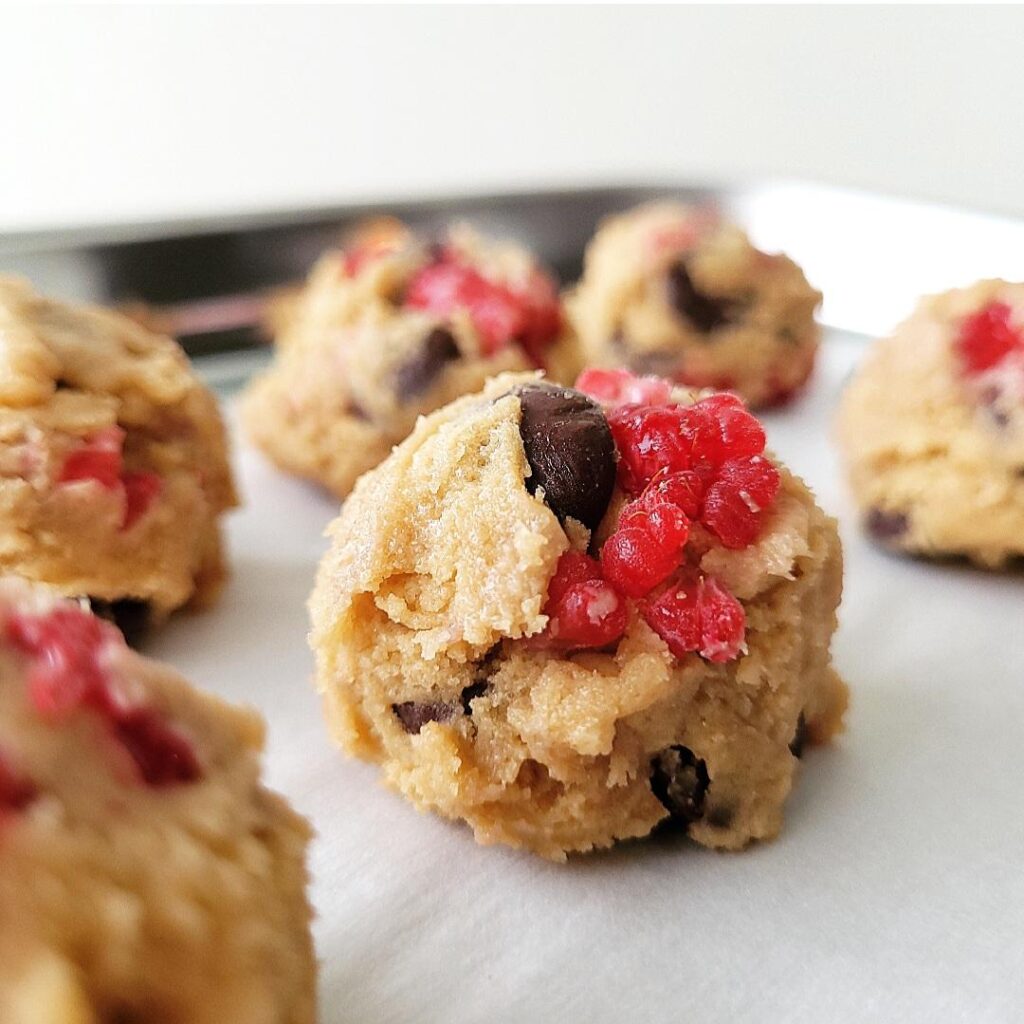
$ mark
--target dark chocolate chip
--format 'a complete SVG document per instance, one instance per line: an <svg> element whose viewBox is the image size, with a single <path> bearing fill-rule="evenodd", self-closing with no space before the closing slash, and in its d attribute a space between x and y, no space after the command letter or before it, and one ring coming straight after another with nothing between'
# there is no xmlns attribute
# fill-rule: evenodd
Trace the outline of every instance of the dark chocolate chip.
<svg viewBox="0 0 1024 1024"><path fill-rule="evenodd" d="M479 681L464 688L461 695L461 703L464 714L471 715L472 713L471 705L472 701L484 695L489 690L489 684L485 681Z"/></svg>
<svg viewBox="0 0 1024 1024"><path fill-rule="evenodd" d="M667 273L667 283L669 302L678 313L692 324L698 332L707 334L733 322L735 304L727 300L713 297L699 291L696 287L684 261L678 261L670 267Z"/></svg>
<svg viewBox="0 0 1024 1024"><path fill-rule="evenodd" d="M459 705L451 702L423 702L407 701L399 703L392 704L392 709L406 732L414 735L419 734L423 726L430 722L446 723L456 718L462 713Z"/></svg>
<svg viewBox="0 0 1024 1024"><path fill-rule="evenodd" d="M672 819L681 824L687 825L700 819L704 813L705 800L710 784L710 780L704 760L697 758L688 747L677 745L666 749L652 759L650 781L652 792L670 813Z"/></svg>
<svg viewBox="0 0 1024 1024"><path fill-rule="evenodd" d="M615 451L610 428L599 405L578 391L545 384L530 384L518 390L521 406L520 433L532 472L525 483L530 494L543 487L545 503L562 522L571 517L592 530L601 522L611 498L616 476Z"/></svg>
<svg viewBox="0 0 1024 1024"><path fill-rule="evenodd" d="M121 631L129 645L135 647L143 638L151 623L151 608L149 602L140 599L126 598L109 601L93 598L88 598L91 610L97 616L113 624Z"/></svg>
<svg viewBox="0 0 1024 1024"><path fill-rule="evenodd" d="M789 745L789 749L792 755L798 758L802 757L808 737L808 731L805 717L802 711L798 718L795 730L794 735Z"/></svg>
<svg viewBox="0 0 1024 1024"><path fill-rule="evenodd" d="M454 338L450 331L442 327L436 327L422 341L418 350L404 363L397 370L394 380L395 393L402 399L409 399L419 396L428 390L449 362L456 361L460 356L460 351Z"/></svg>
<svg viewBox="0 0 1024 1024"><path fill-rule="evenodd" d="M70 390L74 387L70 382L63 378L58 378L54 380L55 391Z"/></svg>
<svg viewBox="0 0 1024 1024"><path fill-rule="evenodd" d="M866 524L867 531L878 540L887 541L896 540L905 534L909 527L909 518L905 513L877 508L872 508L868 514Z"/></svg>

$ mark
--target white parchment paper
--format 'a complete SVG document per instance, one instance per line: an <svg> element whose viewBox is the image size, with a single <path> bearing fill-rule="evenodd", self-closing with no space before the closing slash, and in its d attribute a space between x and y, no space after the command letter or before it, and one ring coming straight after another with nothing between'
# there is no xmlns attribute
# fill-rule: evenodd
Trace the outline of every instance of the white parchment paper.
<svg viewBox="0 0 1024 1024"><path fill-rule="evenodd" d="M846 590L834 649L837 665L853 689L847 732L832 748L809 751L780 839L739 854L715 854L679 840L638 843L557 866L522 853L476 846L467 829L419 813L379 785L375 768L343 759L329 744L310 679L305 602L335 502L277 473L239 440L236 460L247 506L230 520L234 576L219 606L205 615L181 618L150 642L148 651L175 664L198 685L262 709L270 723L267 777L312 819L319 833L311 854L323 1024L405 1022L723 1022L1006 1022L1024 1020L1024 575L997 576L962 567L901 561L874 550L858 535L828 436L836 394L863 346L853 338L829 338L812 392L792 409L766 417L771 444L841 521L847 561Z"/></svg>

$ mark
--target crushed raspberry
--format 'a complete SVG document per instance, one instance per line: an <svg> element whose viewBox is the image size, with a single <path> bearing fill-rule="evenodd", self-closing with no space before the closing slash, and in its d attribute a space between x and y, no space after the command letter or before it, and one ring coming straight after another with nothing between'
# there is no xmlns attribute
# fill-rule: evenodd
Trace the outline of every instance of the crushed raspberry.
<svg viewBox="0 0 1024 1024"><path fill-rule="evenodd" d="M43 615L12 615L6 623L6 637L18 650L35 658L29 677L29 694L35 709L47 718L60 719L85 704L107 714L111 709L106 671L99 662L102 650L107 643L120 643L120 636L113 627L75 607L62 605Z"/></svg>
<svg viewBox="0 0 1024 1024"><path fill-rule="evenodd" d="M684 431L690 441L695 465L702 464L716 467L729 459L760 454L764 449L766 441L764 430L756 418L751 415L739 398L731 394L717 394L701 400L685 409L686 417Z"/></svg>
<svg viewBox="0 0 1024 1024"><path fill-rule="evenodd" d="M627 493L638 494L661 471L668 472L690 468L692 464L692 444L684 432L685 417L683 409L677 406L645 406L627 405L609 410L607 417L620 457L618 468L619 483Z"/></svg>
<svg viewBox="0 0 1024 1024"><path fill-rule="evenodd" d="M601 564L606 578L621 591L631 597L641 597L670 576L681 564L684 547L689 536L690 522L684 511L670 499L656 482L647 488L640 497L625 508L614 533L607 539L601 550Z"/></svg>
<svg viewBox="0 0 1024 1024"><path fill-rule="evenodd" d="M539 272L535 272L524 290L516 290L488 279L474 268L461 262L452 253L445 251L439 260L423 268L410 281L404 298L407 306L447 316L457 309L465 309L481 337L484 354L491 355L513 342L520 344L536 365L543 366L543 351L561 329L561 315L556 291L551 281Z"/></svg>
<svg viewBox="0 0 1024 1024"><path fill-rule="evenodd" d="M125 491L125 506L121 529L126 531L147 512L162 490L163 482L160 476L152 472L130 472L123 474L122 480Z"/></svg>
<svg viewBox="0 0 1024 1024"><path fill-rule="evenodd" d="M581 586L610 585L621 596L638 599L645 619L678 656L695 651L708 660L720 663L736 657L744 647L745 618L742 606L716 579L702 576L685 560L692 524L701 523L728 549L742 549L756 540L782 483L778 469L764 455L765 431L736 395L716 394L690 405L673 404L668 382L635 377L625 371L587 371L579 381L590 394L613 405L606 412L619 455L619 486L634 498L623 508L616 527L600 549L600 565L578 554L579 562L561 566L548 601L554 609L561 597L559 578Z"/></svg>
<svg viewBox="0 0 1024 1024"><path fill-rule="evenodd" d="M93 480L110 490L117 489L121 484L122 460L122 450L125 434L121 428L113 426L96 433L68 455L61 469L58 479L61 483Z"/></svg>
<svg viewBox="0 0 1024 1024"><path fill-rule="evenodd" d="M601 565L595 560L579 552L566 552L560 559L554 576L549 585L547 600L543 610L550 620L546 632L546 638L559 645L571 649L604 647L618 640L626 629L626 603L614 588L602 578Z"/></svg>
<svg viewBox="0 0 1024 1024"><path fill-rule="evenodd" d="M37 788L30 780L16 772L5 757L0 754L0 816L5 812L17 812L23 810L36 799L38 792Z"/></svg>
<svg viewBox="0 0 1024 1024"><path fill-rule="evenodd" d="M655 500L669 502L679 508L691 520L696 519L700 513L706 488L706 478L694 470L681 470L674 473L662 470L654 477L638 500L650 502Z"/></svg>
<svg viewBox="0 0 1024 1024"><path fill-rule="evenodd" d="M120 715L114 723L115 735L134 760L145 783L155 788L196 781L201 774L194 750L186 739L170 727L149 708L135 708Z"/></svg>
<svg viewBox="0 0 1024 1024"><path fill-rule="evenodd" d="M761 455L728 460L720 466L715 480L709 487L703 501L702 520L719 538L728 549L740 549L752 543L759 534L766 510L770 508L776 497L780 486L780 476L775 466Z"/></svg>
<svg viewBox="0 0 1024 1024"><path fill-rule="evenodd" d="M35 659L29 674L29 695L35 709L47 719L59 720L82 708L97 712L107 721L113 734L133 760L142 779L149 785L158 787L196 780L199 776L198 762L188 742L145 707L127 706L114 692L103 660L107 645L124 643L116 629L84 611L69 605L61 605L42 615L12 615L6 622L6 638L17 650Z"/></svg>
<svg viewBox="0 0 1024 1024"><path fill-rule="evenodd" d="M660 471L671 472L691 470L703 476L713 473L727 459L760 454L765 448L765 434L760 424L734 395L720 394L701 400L690 406L665 405L653 406L626 405L610 410L608 420L620 454L619 483L629 493L639 493Z"/></svg>
<svg viewBox="0 0 1024 1024"><path fill-rule="evenodd" d="M649 625L666 643L673 654L680 658L693 651L712 663L724 663L737 657L744 649L745 627L745 614L740 602L713 577L701 576L695 582L670 588L653 601L641 604L641 613Z"/></svg>
<svg viewBox="0 0 1024 1024"><path fill-rule="evenodd" d="M641 405L662 405L671 402L671 384L662 378L651 376L637 376L626 370L618 369L607 370L594 368L583 370L575 384L576 389L603 403L618 405L634 404Z"/></svg>
<svg viewBox="0 0 1024 1024"><path fill-rule="evenodd" d="M95 433L67 456L58 476L58 482L62 484L93 480L108 490L121 492L125 500L120 529L127 530L146 513L162 490L162 479L153 472L125 472L123 462L123 448L125 433L121 428L114 426Z"/></svg>
<svg viewBox="0 0 1024 1024"><path fill-rule="evenodd" d="M1012 309L1007 303L995 302L969 316L962 322L955 346L967 373L978 374L995 367L1016 350L1024 356L1024 332L1011 324Z"/></svg>

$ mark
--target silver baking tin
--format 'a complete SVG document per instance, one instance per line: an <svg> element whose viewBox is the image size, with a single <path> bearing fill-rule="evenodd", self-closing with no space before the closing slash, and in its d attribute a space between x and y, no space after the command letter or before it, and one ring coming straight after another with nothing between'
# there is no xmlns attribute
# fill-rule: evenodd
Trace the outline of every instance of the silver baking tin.
<svg viewBox="0 0 1024 1024"><path fill-rule="evenodd" d="M824 295L821 318L825 326L870 335L884 333L909 312L918 296L992 276L1024 281L1024 219L791 180L730 187L648 184L563 189L496 195L468 195L154 223L0 235L0 271L25 275L46 292L66 298L107 302L142 301L171 316L185 345L194 355L253 346L263 340L256 329L266 290L303 278L319 253L337 242L348 226L369 215L394 214L428 235L454 219L468 219L485 232L517 239L532 248L567 284L579 276L583 249L602 217L650 199L669 197L716 206L745 226L758 247L790 254Z"/></svg>

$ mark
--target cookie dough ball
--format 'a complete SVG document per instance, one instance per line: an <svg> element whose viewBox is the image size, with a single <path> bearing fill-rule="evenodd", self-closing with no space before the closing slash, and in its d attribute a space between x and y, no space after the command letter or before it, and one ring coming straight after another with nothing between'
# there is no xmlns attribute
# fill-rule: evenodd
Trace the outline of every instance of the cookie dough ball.
<svg viewBox="0 0 1024 1024"><path fill-rule="evenodd" d="M914 313L891 336L875 344L843 396L838 423L838 439L847 464L852 490L870 535L892 549L925 556L962 555L984 566L996 568L1024 554L1024 285L992 280L923 299Z"/></svg>
<svg viewBox="0 0 1024 1024"><path fill-rule="evenodd" d="M528 253L515 246L484 241L464 226L453 230L442 246L428 246L392 221L366 228L348 248L322 257L301 296L275 305L273 320L282 329L273 366L252 384L243 407L248 436L281 468L319 483L344 498L360 474L378 464L411 430L417 418L457 397L478 390L488 377L502 371L542 366L561 378L575 374L574 341L565 333L556 285Z"/></svg>
<svg viewBox="0 0 1024 1024"><path fill-rule="evenodd" d="M626 367L638 373L661 375L690 386L736 391L754 408L786 403L805 383L813 367L820 335L813 316L821 295L809 285L800 268L783 254L769 255L754 248L742 230L708 211L663 201L606 219L587 248L584 277L566 306L579 336L584 363L598 367Z"/></svg>
<svg viewBox="0 0 1024 1024"><path fill-rule="evenodd" d="M313 1024L315 979L304 858L310 828L259 780L263 727L259 716L198 693L169 669L129 651L116 629L47 589L9 578L0 581L0 1019L6 1024L112 1024L133 1021L166 1024Z"/></svg>
<svg viewBox="0 0 1024 1024"><path fill-rule="evenodd" d="M418 807L468 822L480 843L504 843L558 859L674 824L708 847L734 848L777 834L804 740L824 742L839 728L847 692L830 665L829 646L841 589L841 552L834 523L817 508L808 488L765 454L762 427L731 394L702 398L621 372L587 371L579 386L602 400L526 375L504 375L425 419L383 464L360 480L335 523L311 601L316 677L334 733L348 753L381 764L385 780Z"/></svg>
<svg viewBox="0 0 1024 1024"><path fill-rule="evenodd" d="M204 604L215 598L225 576L219 529L219 516L236 502L227 456L224 431L215 400L197 377L177 344L118 314L94 308L69 306L38 296L22 281L0 277L0 571L48 583L66 595L92 597L100 608L134 626L159 620L185 603Z"/></svg>

